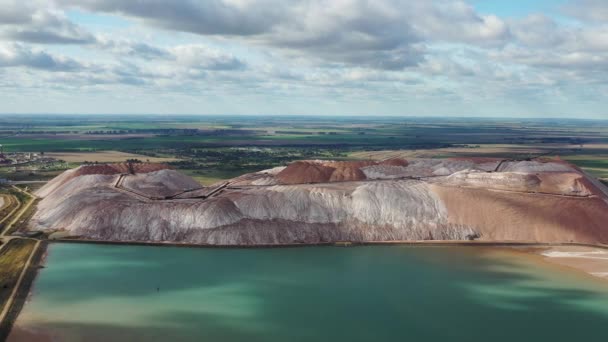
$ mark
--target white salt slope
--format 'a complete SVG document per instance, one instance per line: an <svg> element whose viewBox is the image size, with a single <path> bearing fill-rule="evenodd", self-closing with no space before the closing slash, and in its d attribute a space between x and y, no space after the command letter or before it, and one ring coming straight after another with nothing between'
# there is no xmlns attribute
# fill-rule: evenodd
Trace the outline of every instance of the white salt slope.
<svg viewBox="0 0 608 342"><path fill-rule="evenodd" d="M470 237L533 240L539 237L552 241L608 241L608 233L598 228L605 215L605 202L593 196L583 175L570 168L560 173L564 166L557 163L507 163L510 172L487 172L496 168L497 162L482 162L428 159L410 161L401 165L359 163L360 169L369 180L353 180L328 183L280 185L277 179L283 168L248 174L231 180L229 187L217 192L222 187L208 187L171 200L154 200L113 187L121 174L85 174L96 170L82 169L77 173L68 171L47 184L37 194L43 198L32 220L32 230L65 230L71 234L93 239L129 241L164 241L203 244L244 244L310 243L340 241L414 240L463 240ZM193 180L175 171L159 170L146 173L125 176L123 184L154 197L174 194L196 185ZM512 226L509 222L522 222L526 220L534 221L534 230L526 229L525 225ZM576 211L576 220L563 216L566 207ZM206 199L192 197L209 193L215 193L214 197ZM510 190L506 193L488 193L488 189ZM536 191L560 195L538 197ZM116 168L98 167L102 171L111 173ZM487 206L484 212L470 206L477 206ZM422 179L393 179L403 177L418 177ZM526 173L523 169L544 171Z"/></svg>
<svg viewBox="0 0 608 342"><path fill-rule="evenodd" d="M570 172L573 170L570 166L560 163L532 161L507 161L502 163L498 171L503 172L522 172L526 173L541 172Z"/></svg>
<svg viewBox="0 0 608 342"><path fill-rule="evenodd" d="M166 169L154 172L131 175L124 177L121 186L123 188L133 190L139 193L142 193L152 197L159 197L172 196L185 191L201 188L201 185L192 178L173 170Z"/></svg>
<svg viewBox="0 0 608 342"><path fill-rule="evenodd" d="M508 172L492 173L477 171L466 170L462 171L456 172L438 181L442 184L457 186L465 186L489 188L522 191L530 190L540 187L541 180L536 176L532 174L524 173Z"/></svg>
<svg viewBox="0 0 608 342"><path fill-rule="evenodd" d="M384 179L412 177L430 177L451 175L456 172L466 170L494 171L499 162L476 163L469 160L454 160L432 159L410 159L408 166L374 165L363 167L361 169L369 179Z"/></svg>
<svg viewBox="0 0 608 342"><path fill-rule="evenodd" d="M301 236L309 243L357 238L373 240L396 239L423 239L431 237L456 238L462 239L473 232L469 229L458 230L448 224L445 208L425 183L413 180L397 181L383 183L353 182L346 184L308 185L280 185L230 190L217 197L206 200L145 201L113 187L119 175L83 175L66 180L61 178L39 193L44 196L32 221L33 228L40 230L65 230L73 234L94 239L140 241L167 241L197 243L213 243L219 241L224 244L275 243L294 243L294 234ZM137 181L136 189L154 189L155 194L174 192L192 184L184 181L158 181L167 176L172 177L175 171L163 170L125 177L125 184L132 185ZM293 227L300 230L296 233L290 231ZM244 232L242 226L250 227ZM161 191L161 185L167 186Z"/></svg>
<svg viewBox="0 0 608 342"><path fill-rule="evenodd" d="M64 183L75 175L78 169L67 170L51 180L38 190L34 193L39 197L45 197L54 191L58 188Z"/></svg>

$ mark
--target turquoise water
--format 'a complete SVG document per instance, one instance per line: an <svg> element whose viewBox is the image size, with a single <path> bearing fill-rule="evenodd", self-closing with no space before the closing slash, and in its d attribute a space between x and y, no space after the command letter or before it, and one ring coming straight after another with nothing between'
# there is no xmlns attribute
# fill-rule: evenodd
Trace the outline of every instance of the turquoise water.
<svg viewBox="0 0 608 342"><path fill-rule="evenodd" d="M35 283L32 298L25 306L16 324L18 329L33 330L69 341L514 341L608 341L608 285L546 264L538 258L512 252L484 248L380 246L345 248L334 247L274 249L199 249L67 244L51 244L46 268L42 269Z"/></svg>

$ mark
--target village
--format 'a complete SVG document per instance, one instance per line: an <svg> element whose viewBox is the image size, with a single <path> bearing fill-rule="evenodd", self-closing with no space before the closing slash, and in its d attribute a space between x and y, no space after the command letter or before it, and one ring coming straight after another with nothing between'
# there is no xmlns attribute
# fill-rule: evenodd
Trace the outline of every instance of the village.
<svg viewBox="0 0 608 342"><path fill-rule="evenodd" d="M35 181L42 181L54 176L56 172L69 168L68 163L46 156L43 151L38 153L30 152L7 152L4 147L0 144L0 184L8 184L12 182Z"/></svg>

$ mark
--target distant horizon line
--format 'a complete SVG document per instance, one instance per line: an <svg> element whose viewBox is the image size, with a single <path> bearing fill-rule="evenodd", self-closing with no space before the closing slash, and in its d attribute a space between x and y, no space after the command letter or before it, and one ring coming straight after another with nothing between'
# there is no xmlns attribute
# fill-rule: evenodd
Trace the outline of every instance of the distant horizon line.
<svg viewBox="0 0 608 342"><path fill-rule="evenodd" d="M153 116L195 117L301 117L330 118L334 117L363 118L375 119L384 118L389 118L436 119L484 119L488 120L509 119L548 120L590 121L608 121L608 118L590 118L582 117L577 118L555 117L527 116L460 116L438 115L428 115L424 116L414 115L380 115L370 114L366 115L358 114L200 114L181 114L175 113L171 114L161 113L44 113L40 112L32 113L18 113L0 112L0 117L11 116L122 116L140 116L144 115Z"/></svg>

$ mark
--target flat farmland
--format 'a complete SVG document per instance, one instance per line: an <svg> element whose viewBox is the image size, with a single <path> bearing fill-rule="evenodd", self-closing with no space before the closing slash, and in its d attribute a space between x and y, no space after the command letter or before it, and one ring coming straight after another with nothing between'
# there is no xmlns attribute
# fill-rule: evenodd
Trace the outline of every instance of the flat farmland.
<svg viewBox="0 0 608 342"><path fill-rule="evenodd" d="M564 144L524 144L520 145L516 144L483 144L479 145L472 145L443 148L414 149L398 150L360 151L355 151L349 154L350 157L357 159L368 159L381 160L393 158L420 158L471 157L512 158L531 158L544 155L551 156L557 156L579 154L583 151L589 150L592 153L599 153L608 152L608 148L602 147L606 145L593 146L595 145L586 145L581 148L580 145Z"/></svg>
<svg viewBox="0 0 608 342"><path fill-rule="evenodd" d="M177 158L151 157L145 155L115 151L101 151L99 152L75 152L45 153L46 156L71 163L95 162L104 163L124 162L129 159L137 159L143 161L147 161L155 163L164 163L177 161Z"/></svg>
<svg viewBox="0 0 608 342"><path fill-rule="evenodd" d="M608 153L598 154L582 154L578 155L574 155L563 158L578 166L590 174L596 177L604 180L608 180Z"/></svg>
<svg viewBox="0 0 608 342"><path fill-rule="evenodd" d="M607 178L608 172L604 162L608 159L608 121L603 120L438 118L360 117L283 116L120 116L73 116L67 115L55 117L0 115L0 141L6 153L25 152L41 153L67 163L29 163L16 167L0 167L0 177L12 180L46 180L67 169L85 162L111 163L134 159L145 161L166 163L206 184L237 176L245 172L255 172L303 159L330 159L337 160L360 159L470 157L521 159L540 157L551 158L559 157L572 162L599 178Z"/></svg>

